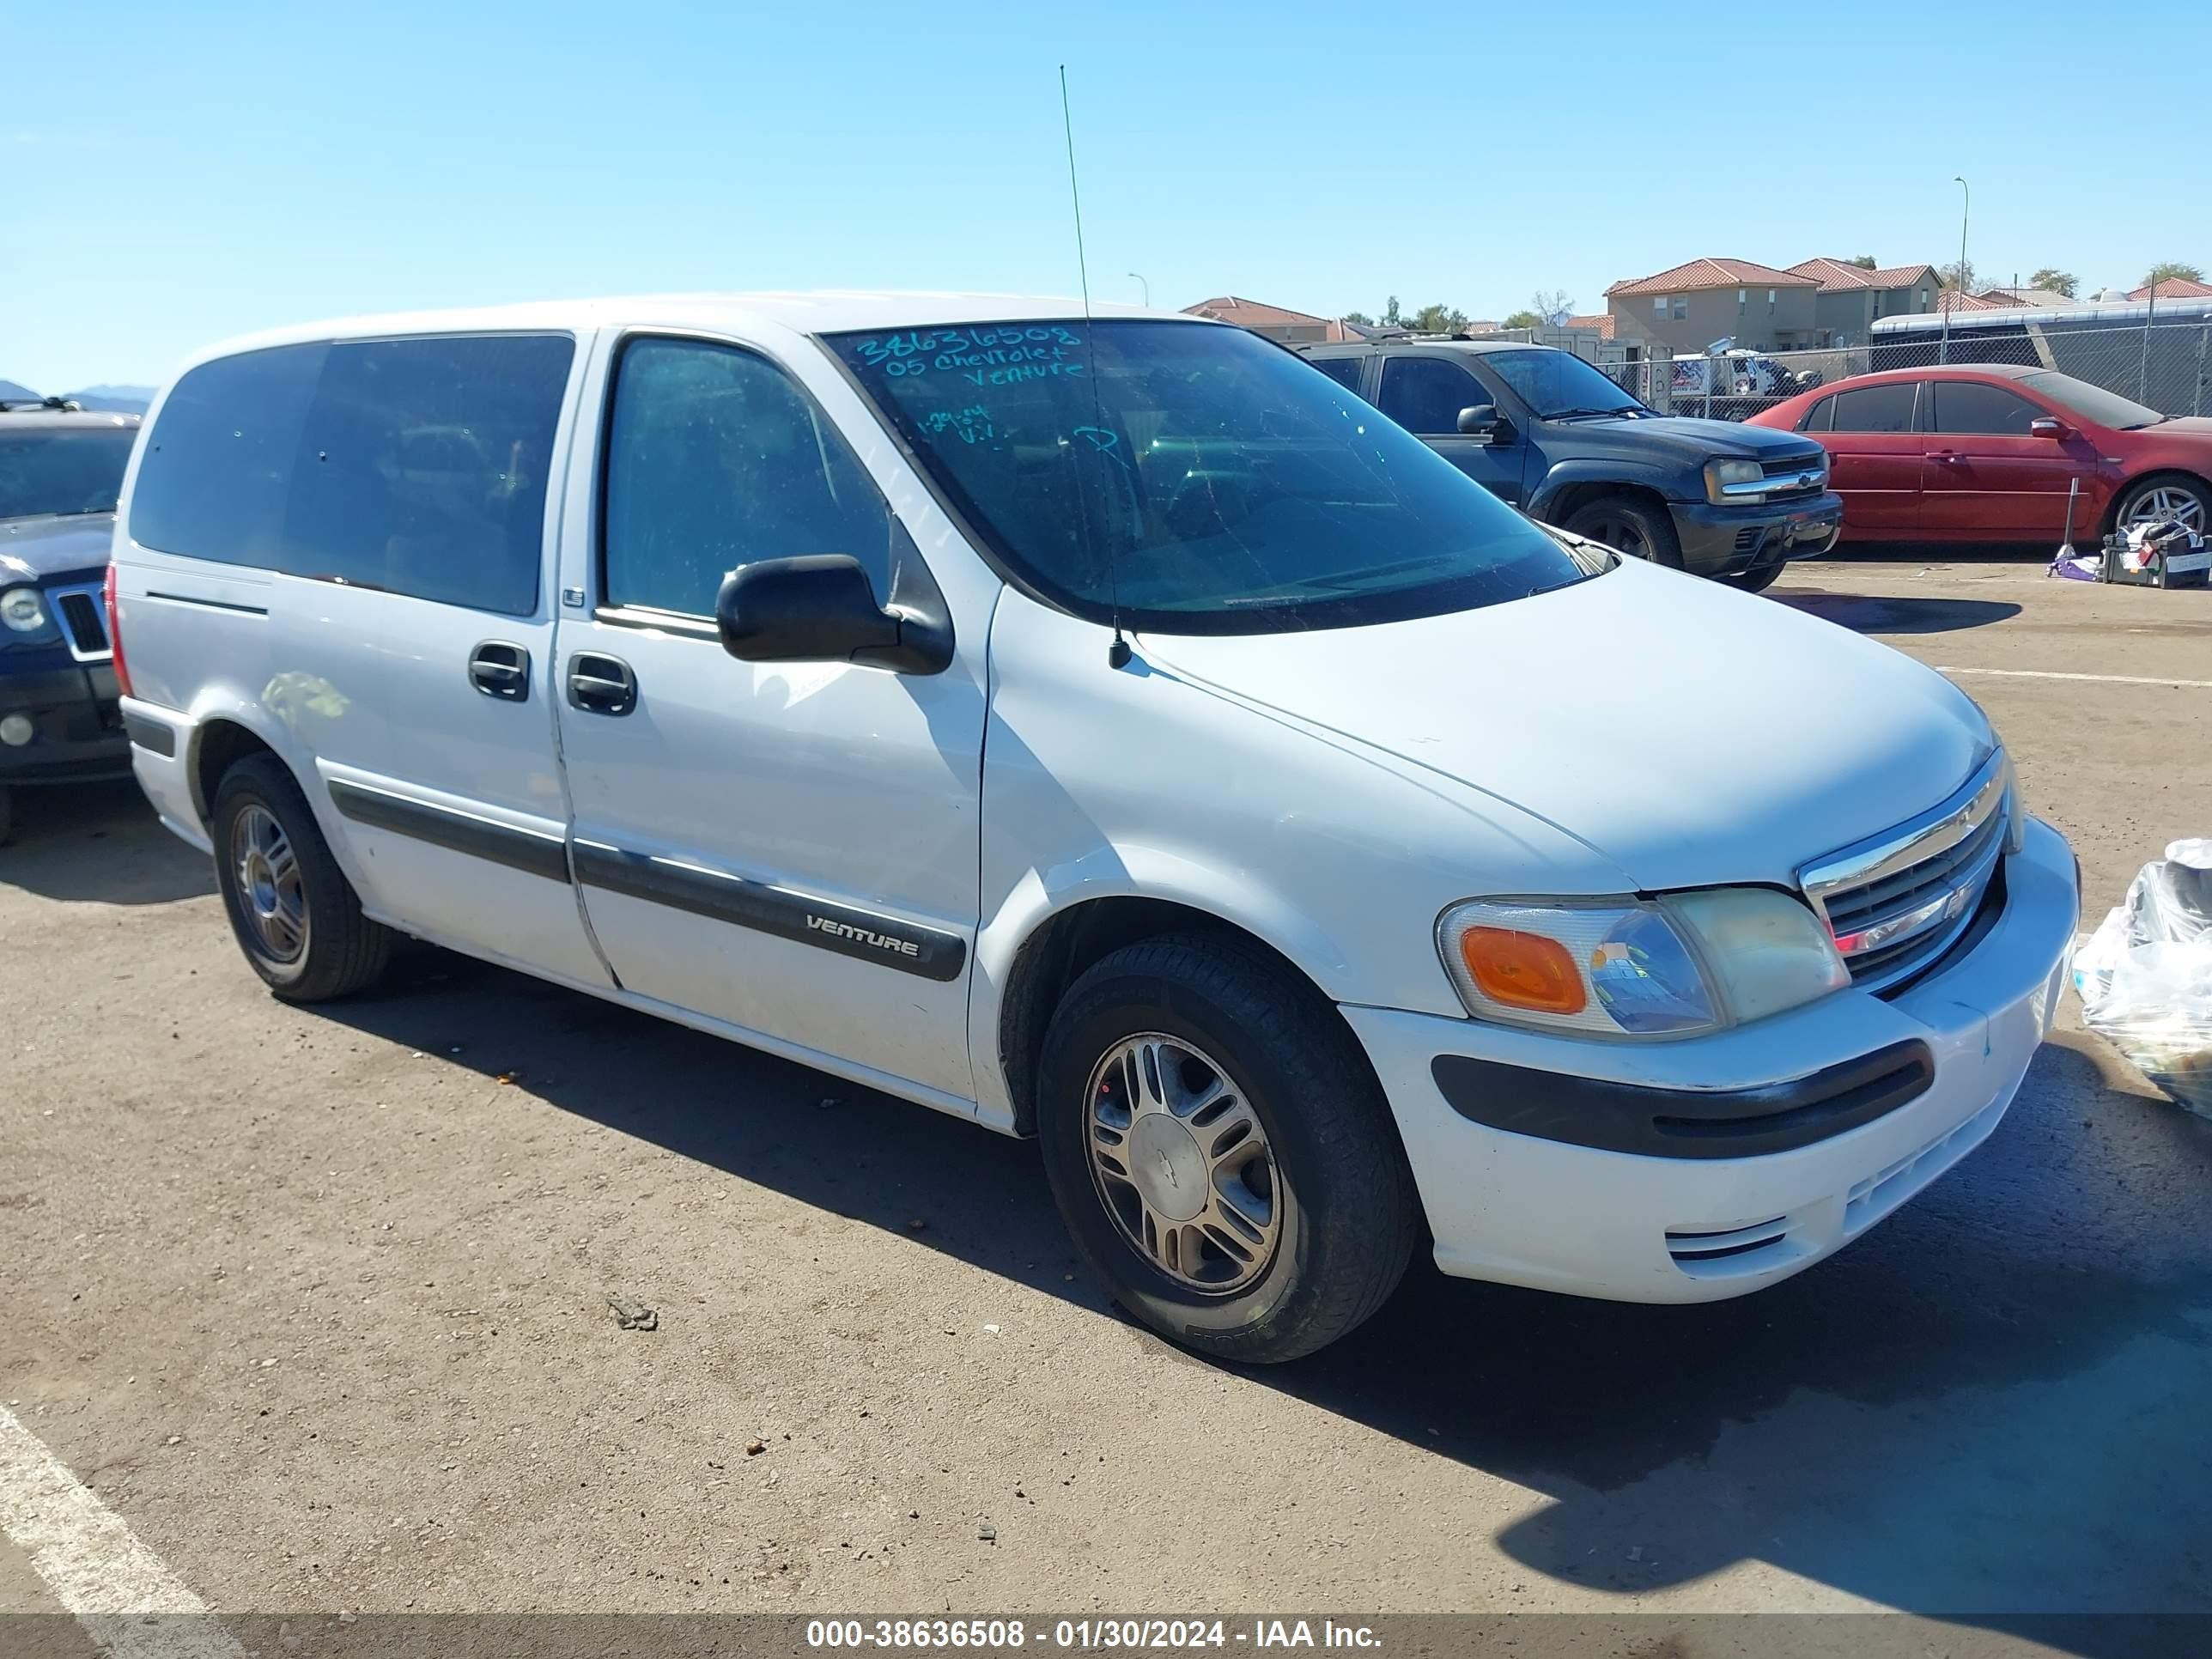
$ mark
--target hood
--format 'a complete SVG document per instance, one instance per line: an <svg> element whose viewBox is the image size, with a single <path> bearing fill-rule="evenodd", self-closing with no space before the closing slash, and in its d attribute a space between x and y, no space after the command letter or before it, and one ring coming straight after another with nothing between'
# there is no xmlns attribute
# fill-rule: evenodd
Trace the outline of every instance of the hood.
<svg viewBox="0 0 2212 1659"><path fill-rule="evenodd" d="M1901 653L1779 603L1630 560L1569 588L1464 612L1368 628L1249 636L1146 635L1143 652L1153 666L1390 754L1540 817L1603 854L1646 890L1733 883L1792 884L1804 863L1898 824L1950 795L1991 750L1991 732L1976 704L1940 675Z"/></svg>
<svg viewBox="0 0 2212 1659"><path fill-rule="evenodd" d="M95 576L108 563L115 514L108 513L44 516L0 520L0 583L88 574Z"/></svg>
<svg viewBox="0 0 2212 1659"><path fill-rule="evenodd" d="M1712 458L1747 458L1764 460L1797 457L1816 461L1825 453L1815 441L1803 434L1731 422L1671 416L1624 419L1586 419L1554 424L1548 429L1562 434L1571 434L1577 457L1609 455L1649 461L1657 453L1697 465Z"/></svg>
<svg viewBox="0 0 2212 1659"><path fill-rule="evenodd" d="M2139 429L2136 435L2166 437L2184 437L2197 441L2212 441L2212 417L2191 416L2167 419Z"/></svg>

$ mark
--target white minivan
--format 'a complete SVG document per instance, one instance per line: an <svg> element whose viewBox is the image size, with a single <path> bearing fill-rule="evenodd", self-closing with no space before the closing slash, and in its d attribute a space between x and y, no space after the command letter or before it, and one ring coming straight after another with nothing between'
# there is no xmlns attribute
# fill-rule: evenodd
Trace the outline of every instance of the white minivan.
<svg viewBox="0 0 2212 1659"><path fill-rule="evenodd" d="M2061 836L2025 813L2001 742L1976 704L1933 671L1838 627L1537 526L1298 356L1235 327L1178 316L992 296L842 295L656 297L380 318L255 337L196 359L155 404L126 485L108 584L135 771L165 823L213 857L238 943L276 995L311 1002L366 987L404 933L734 1039L1041 1144L1046 1175L1079 1249L1127 1310L1182 1343L1232 1361L1285 1360L1342 1336L1386 1298L1425 1234L1446 1273L1607 1298L1692 1303L1769 1286L1842 1247L1973 1149L2003 1115L2051 1019L2077 909L2077 868Z"/></svg>

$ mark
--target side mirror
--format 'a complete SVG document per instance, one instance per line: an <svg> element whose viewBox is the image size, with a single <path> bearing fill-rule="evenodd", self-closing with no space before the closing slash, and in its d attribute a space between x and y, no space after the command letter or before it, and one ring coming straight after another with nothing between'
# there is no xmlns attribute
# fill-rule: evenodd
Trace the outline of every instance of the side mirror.
<svg viewBox="0 0 2212 1659"><path fill-rule="evenodd" d="M924 674L941 672L952 659L951 627L878 603L869 576L856 560L846 555L818 555L759 561L740 566L725 578L717 598L716 619L721 641L728 654L746 661L845 661Z"/></svg>
<svg viewBox="0 0 2212 1659"><path fill-rule="evenodd" d="M1499 423L1498 411L1494 404L1485 404L1461 409L1456 418L1456 430L1462 435L1486 436L1492 434Z"/></svg>
<svg viewBox="0 0 2212 1659"><path fill-rule="evenodd" d="M2054 440L2063 440L2072 435L2072 429L2063 422L2052 416L2041 416L2032 419L2028 428L2029 435Z"/></svg>

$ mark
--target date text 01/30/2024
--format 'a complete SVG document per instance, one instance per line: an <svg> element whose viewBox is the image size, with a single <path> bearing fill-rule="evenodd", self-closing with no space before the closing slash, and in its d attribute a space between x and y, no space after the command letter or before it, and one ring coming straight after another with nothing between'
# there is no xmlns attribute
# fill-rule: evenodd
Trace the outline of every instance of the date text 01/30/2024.
<svg viewBox="0 0 2212 1659"><path fill-rule="evenodd" d="M1139 1650L1224 1647L1376 1649L1381 1641L1370 1626L1293 1619L1254 1619L1245 1626L1232 1626L1222 1620L1187 1619L1092 1618L1056 1620L1048 1629L1041 1624L1034 1631L1021 1619L938 1619L908 1620L812 1620L805 1627L807 1646L818 1649L1020 1649L1031 1643L1073 1650Z"/></svg>

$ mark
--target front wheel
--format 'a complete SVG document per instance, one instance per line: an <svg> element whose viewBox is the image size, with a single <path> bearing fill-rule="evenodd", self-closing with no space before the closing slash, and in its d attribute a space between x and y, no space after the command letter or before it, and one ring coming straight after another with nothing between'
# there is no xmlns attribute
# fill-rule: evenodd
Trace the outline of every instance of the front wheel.
<svg viewBox="0 0 2212 1659"><path fill-rule="evenodd" d="M2139 526L2176 521L2201 536L2212 534L2212 485L2187 475L2170 473L2155 475L2136 481L2125 490L2115 512L2115 526L2122 535Z"/></svg>
<svg viewBox="0 0 2212 1659"><path fill-rule="evenodd" d="M1577 509L1561 527L1569 532L1610 547L1625 555L1679 568L1682 566L1679 538L1666 507L1632 496L1614 495L1601 497Z"/></svg>
<svg viewBox="0 0 2212 1659"><path fill-rule="evenodd" d="M1403 1275L1417 1231L1417 1199L1395 1126L1364 1057L1328 1002L1275 962L1232 939L1193 934L1144 941L1108 955L1072 986L1050 1024L1039 1069L1038 1134L1054 1197L1082 1257L1121 1307L1170 1339L1224 1361L1271 1364L1309 1354L1349 1332L1379 1308Z"/></svg>

